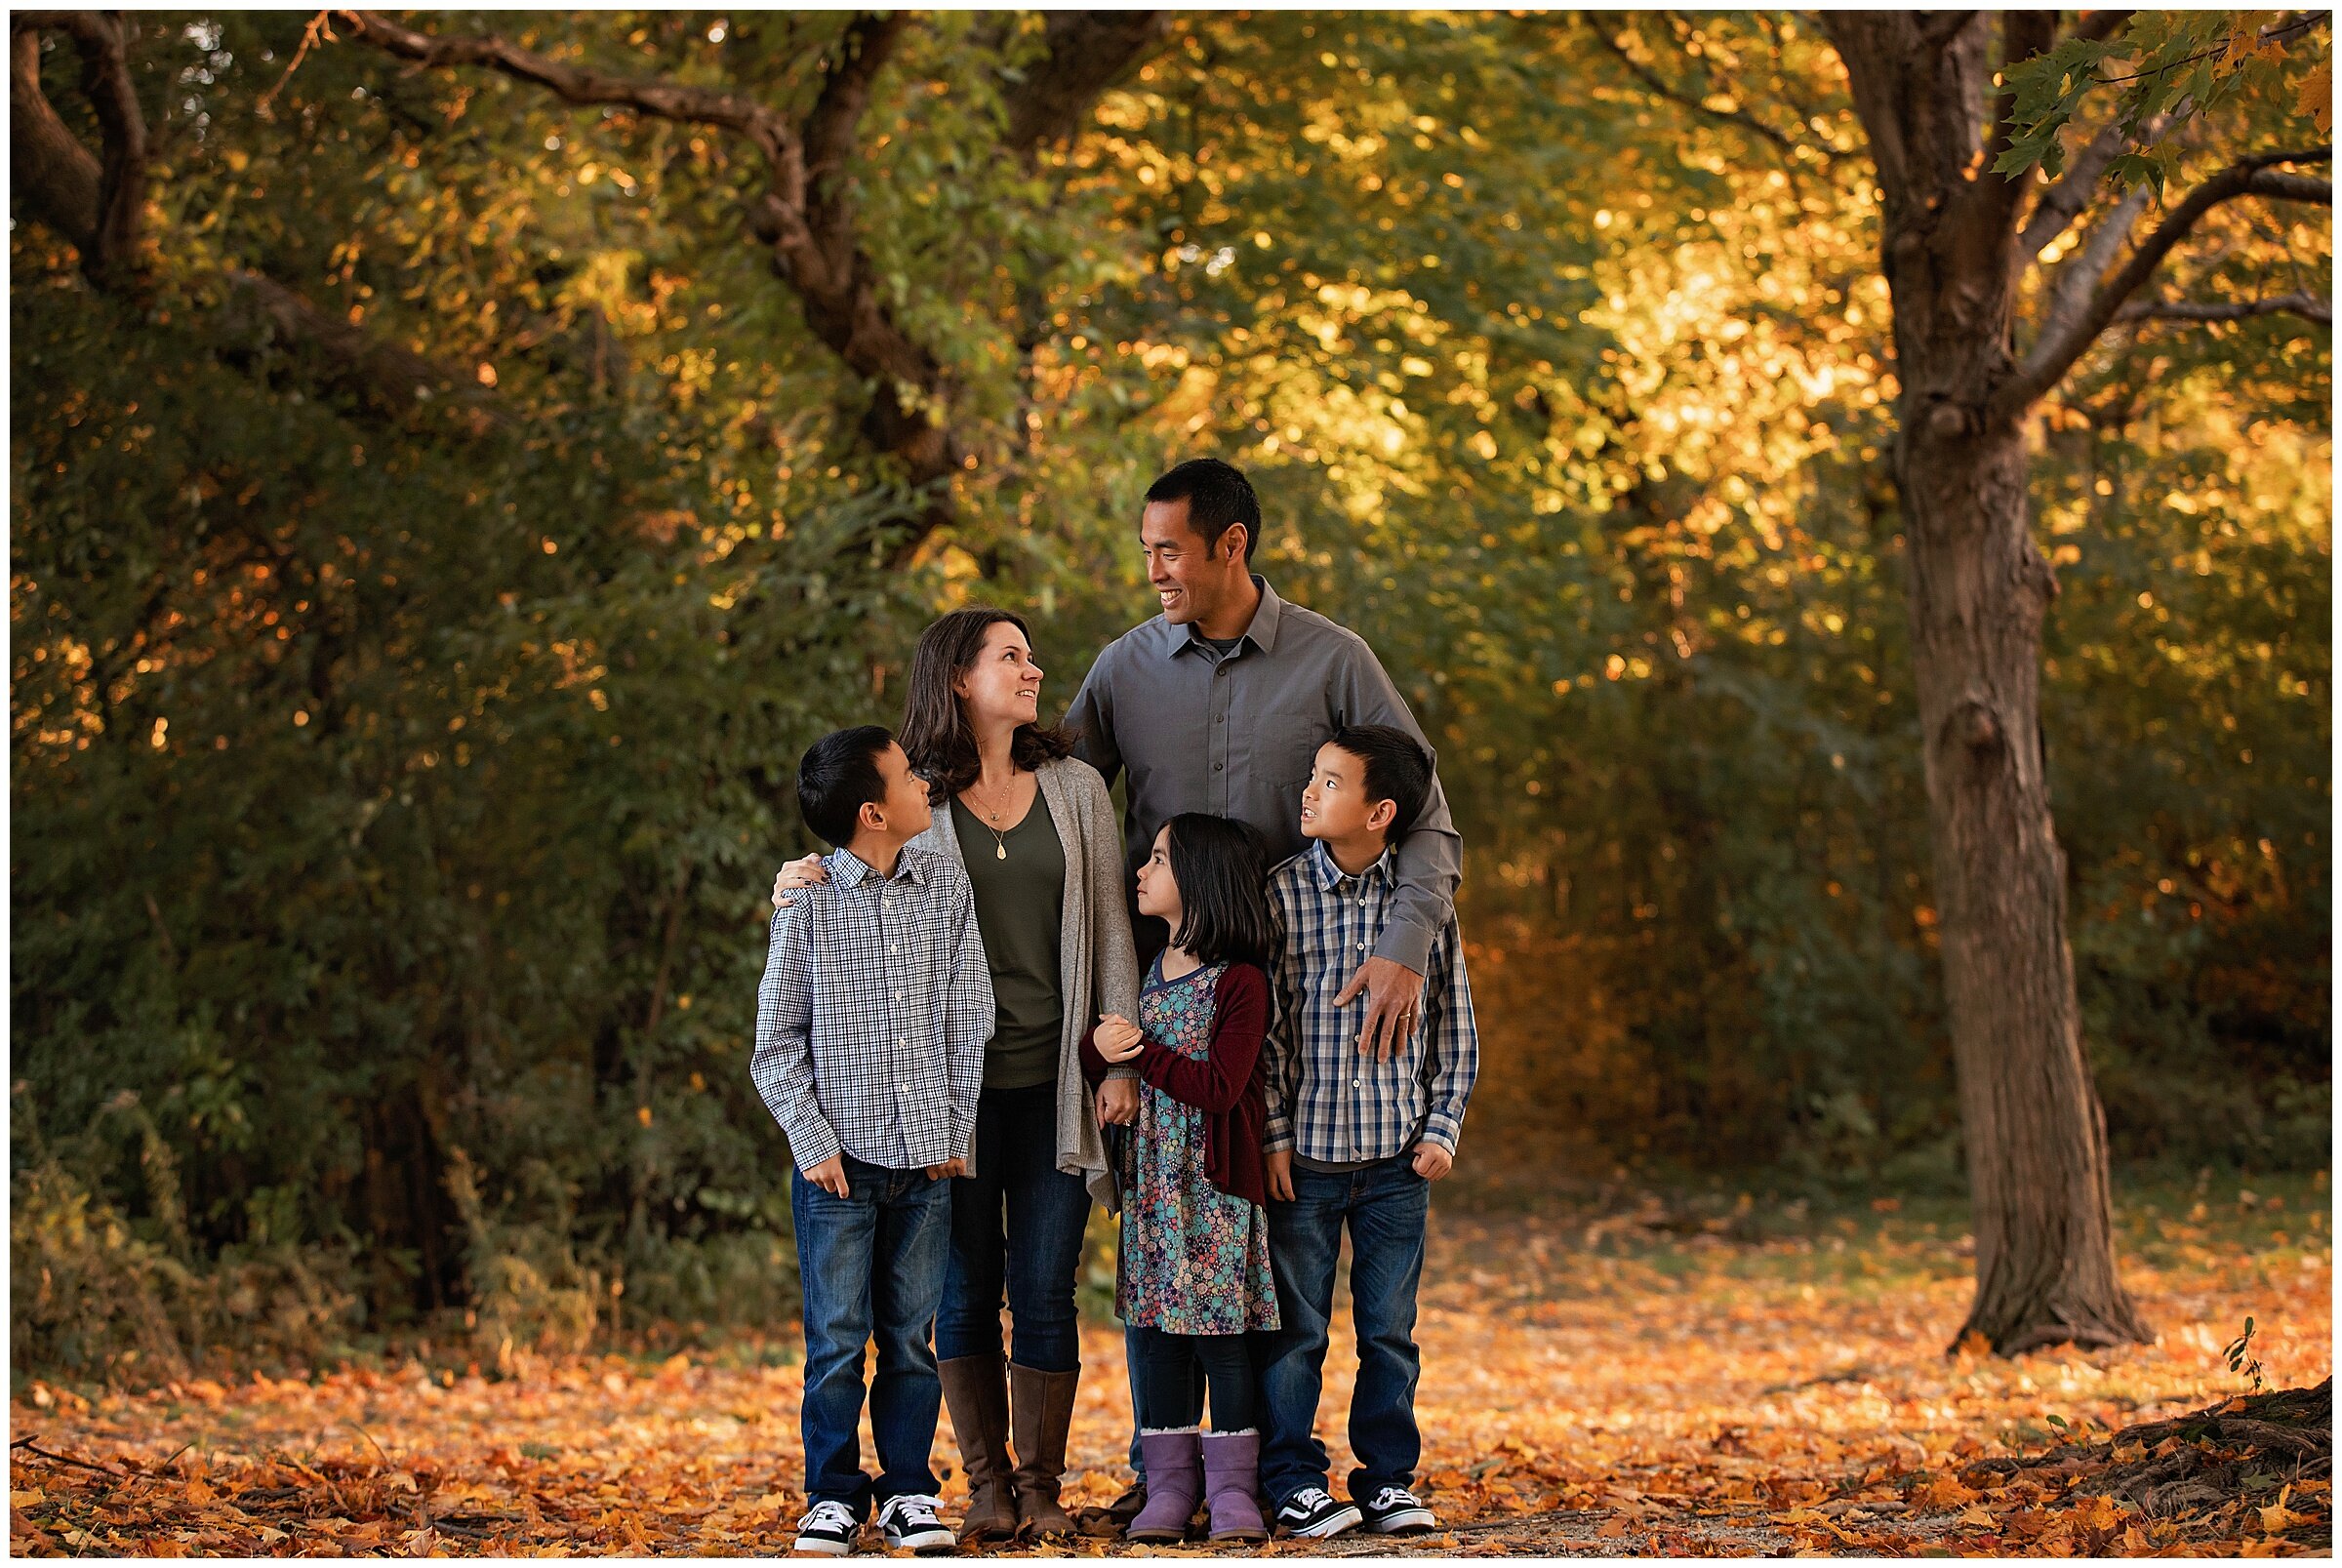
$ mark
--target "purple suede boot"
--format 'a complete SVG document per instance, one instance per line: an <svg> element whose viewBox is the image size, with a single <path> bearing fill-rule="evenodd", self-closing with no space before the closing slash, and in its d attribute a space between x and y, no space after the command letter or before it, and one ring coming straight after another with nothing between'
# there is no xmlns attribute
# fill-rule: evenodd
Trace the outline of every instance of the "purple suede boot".
<svg viewBox="0 0 2342 1568"><path fill-rule="evenodd" d="M1204 1489L1197 1427L1167 1431L1142 1431L1141 1442L1147 1476L1147 1504L1126 1529L1126 1540L1175 1545L1185 1539L1187 1525Z"/></svg>
<svg viewBox="0 0 2342 1568"><path fill-rule="evenodd" d="M1205 1490L1210 1511L1209 1539L1213 1541L1265 1541L1269 1535L1259 1488L1258 1467L1261 1437L1255 1429L1228 1433L1214 1432L1200 1436L1200 1453Z"/></svg>

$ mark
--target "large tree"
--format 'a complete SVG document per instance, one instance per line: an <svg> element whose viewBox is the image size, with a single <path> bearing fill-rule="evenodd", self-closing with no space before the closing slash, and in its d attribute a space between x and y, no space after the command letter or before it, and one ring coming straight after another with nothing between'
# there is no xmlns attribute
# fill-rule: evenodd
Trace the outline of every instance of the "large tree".
<svg viewBox="0 0 2342 1568"><path fill-rule="evenodd" d="M2330 159L2330 147L2267 141L2269 119L2209 112L2229 79L2206 72L2191 93L2189 69L2277 53L2322 22L2258 25L2225 19L2119 47L2129 13L2089 12L2068 32L2055 12L1831 13L1826 24L1843 61L1882 195L1880 258L1892 298L1900 396L1892 465L1909 546L1909 599L1947 989L1974 1206L1978 1287L1960 1337L1979 1334L2005 1354L2060 1341L2099 1346L2146 1338L2149 1330L2118 1278L2103 1118L2082 1044L2067 920L2067 864L2053 823L2039 697L2043 624L2058 583L2029 525L2029 425L2072 370L2126 309L2199 320L2234 319L2268 308L2322 309L2291 291L2246 302L2152 302L2143 290L2211 211L2237 200L2331 204L2331 182L2290 171ZM2151 218L2155 144L2183 137L2191 166L2225 138L2221 165ZM2057 140L2091 86L2151 82L2115 100L2068 154Z"/></svg>

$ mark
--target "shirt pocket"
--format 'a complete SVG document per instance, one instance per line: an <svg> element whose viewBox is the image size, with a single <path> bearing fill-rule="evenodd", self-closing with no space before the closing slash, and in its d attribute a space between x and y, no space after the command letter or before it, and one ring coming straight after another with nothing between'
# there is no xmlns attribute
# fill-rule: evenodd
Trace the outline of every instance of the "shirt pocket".
<svg viewBox="0 0 2342 1568"><path fill-rule="evenodd" d="M1312 778L1317 749L1334 732L1321 708L1287 704L1263 711L1253 722L1251 755L1255 778L1278 787L1299 791Z"/></svg>

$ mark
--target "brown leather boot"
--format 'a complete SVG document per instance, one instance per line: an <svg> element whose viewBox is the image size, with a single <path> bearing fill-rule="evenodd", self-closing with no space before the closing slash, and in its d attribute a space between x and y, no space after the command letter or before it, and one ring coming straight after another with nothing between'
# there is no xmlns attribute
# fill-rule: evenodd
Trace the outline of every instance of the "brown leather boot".
<svg viewBox="0 0 2342 1568"><path fill-rule="evenodd" d="M957 1535L962 1546L1010 1539L1019 1529L1019 1517L1011 1497L1011 1475L1008 1443L1009 1408L1002 1357L996 1352L938 1361L938 1370L969 1486L969 1502Z"/></svg>
<svg viewBox="0 0 2342 1568"><path fill-rule="evenodd" d="M1075 1526L1059 1502L1069 1430L1079 1375L1078 1370L1051 1374L1012 1363L1008 1369L1013 1387L1012 1406L1017 1466L1013 1475L1020 1533L1032 1536L1071 1535Z"/></svg>

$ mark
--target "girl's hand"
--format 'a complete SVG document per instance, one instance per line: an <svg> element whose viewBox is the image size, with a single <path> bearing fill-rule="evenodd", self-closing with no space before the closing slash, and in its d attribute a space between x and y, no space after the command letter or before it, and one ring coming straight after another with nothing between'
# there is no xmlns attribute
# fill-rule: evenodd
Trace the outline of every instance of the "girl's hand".
<svg viewBox="0 0 2342 1568"><path fill-rule="evenodd" d="M1137 1025L1116 1014L1102 1015L1094 1035L1094 1042L1101 1057L1110 1063L1116 1064L1130 1061L1140 1054L1144 1041L1143 1033Z"/></svg>
<svg viewBox="0 0 2342 1568"><path fill-rule="evenodd" d="M809 855L786 864L775 878L772 896L773 905L777 909L790 907L794 901L787 896L790 891L807 886L827 882L827 873L818 855Z"/></svg>

